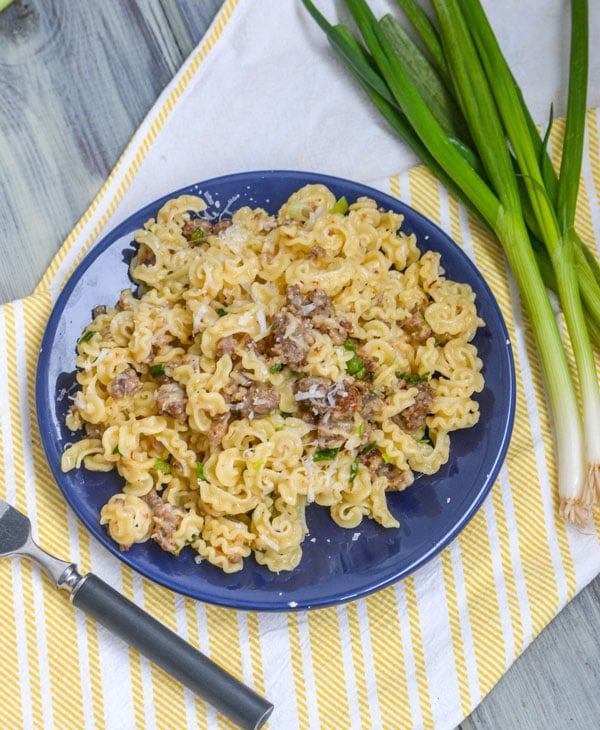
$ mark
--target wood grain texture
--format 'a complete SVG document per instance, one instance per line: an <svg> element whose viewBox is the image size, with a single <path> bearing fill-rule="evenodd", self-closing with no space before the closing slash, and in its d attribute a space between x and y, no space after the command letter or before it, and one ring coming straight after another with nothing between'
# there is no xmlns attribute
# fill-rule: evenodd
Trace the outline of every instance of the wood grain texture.
<svg viewBox="0 0 600 730"><path fill-rule="evenodd" d="M201 37L223 0L77 0L17 0L0 15L0 276L0 302L28 295L41 277L53 255L89 205L134 132L162 90ZM493 691L461 726L461 730L554 730L560 728L592 730L600 725L600 577L571 602L505 675Z"/></svg>

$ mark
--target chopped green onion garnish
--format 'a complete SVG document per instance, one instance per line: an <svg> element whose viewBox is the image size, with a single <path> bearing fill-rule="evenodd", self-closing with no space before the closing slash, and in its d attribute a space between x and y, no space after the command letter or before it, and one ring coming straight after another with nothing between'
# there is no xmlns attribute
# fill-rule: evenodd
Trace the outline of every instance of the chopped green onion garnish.
<svg viewBox="0 0 600 730"><path fill-rule="evenodd" d="M356 343L352 340L353 339L347 338L343 344L344 349L348 351L356 352Z"/></svg>
<svg viewBox="0 0 600 730"><path fill-rule="evenodd" d="M293 416L293 413L290 412L280 411L280 416L284 419L286 419Z"/></svg>
<svg viewBox="0 0 600 730"><path fill-rule="evenodd" d="M428 382L430 374L427 372L422 374L397 373L397 377L403 380L408 383L413 383Z"/></svg>
<svg viewBox="0 0 600 730"><path fill-rule="evenodd" d="M423 436L418 442L419 444L424 445L433 445L433 443L429 434L427 427L426 426Z"/></svg>
<svg viewBox="0 0 600 730"><path fill-rule="evenodd" d="M221 317L222 317L228 314L227 310L223 308L219 308L218 310L217 308L217 314Z"/></svg>
<svg viewBox="0 0 600 730"><path fill-rule="evenodd" d="M269 368L270 373L275 373L280 372L283 368L283 364L280 363L276 363Z"/></svg>
<svg viewBox="0 0 600 730"><path fill-rule="evenodd" d="M84 343L89 341L98 332L90 330L81 336L81 337L79 341L80 343Z"/></svg>
<svg viewBox="0 0 600 730"><path fill-rule="evenodd" d="M161 472L168 475L171 471L171 466L169 462L159 459L155 461L153 468L157 471Z"/></svg>
<svg viewBox="0 0 600 730"><path fill-rule="evenodd" d="M203 229L204 228L198 227L193 232L191 236L190 241L194 243L198 243L203 241L205 236L205 233Z"/></svg>
<svg viewBox="0 0 600 730"><path fill-rule="evenodd" d="M342 195L331 208L330 213L334 214L338 213L344 215L348 210L348 203L346 197Z"/></svg>
<svg viewBox="0 0 600 730"><path fill-rule="evenodd" d="M170 551L174 556L178 556L183 548L187 546L191 546L198 540L198 535L193 534L190 538L186 539L185 543L171 551Z"/></svg>
<svg viewBox="0 0 600 730"><path fill-rule="evenodd" d="M202 462L198 461L196 464L196 475L197 479L206 481L206 478L204 472L204 466Z"/></svg>
<svg viewBox="0 0 600 730"><path fill-rule="evenodd" d="M333 460L337 455L339 451L339 448L325 448L317 450L313 453L313 461L317 462L325 460Z"/></svg>
<svg viewBox="0 0 600 730"><path fill-rule="evenodd" d="M371 451L376 446L376 442L374 441L370 441L372 442L368 442L360 451L360 454L363 455Z"/></svg>
<svg viewBox="0 0 600 730"><path fill-rule="evenodd" d="M352 375L358 379L364 379L367 373L364 361L361 357L355 354L346 363L346 368L348 373Z"/></svg>
<svg viewBox="0 0 600 730"><path fill-rule="evenodd" d="M357 458L356 458L351 462L350 471L350 480L352 483L358 474L359 468L359 463Z"/></svg>
<svg viewBox="0 0 600 730"><path fill-rule="evenodd" d="M160 363L160 364L153 365L149 367L149 372L152 377L159 377L165 374L165 368L164 364Z"/></svg>
<svg viewBox="0 0 600 730"><path fill-rule="evenodd" d="M298 221L302 221L309 217L309 211L304 201L300 200L301 201L295 200L290 203L287 207L286 213L286 217Z"/></svg>
<svg viewBox="0 0 600 730"><path fill-rule="evenodd" d="M122 455L119 448L119 446L118 444L113 448L112 453L114 455L119 454L117 455Z"/></svg>

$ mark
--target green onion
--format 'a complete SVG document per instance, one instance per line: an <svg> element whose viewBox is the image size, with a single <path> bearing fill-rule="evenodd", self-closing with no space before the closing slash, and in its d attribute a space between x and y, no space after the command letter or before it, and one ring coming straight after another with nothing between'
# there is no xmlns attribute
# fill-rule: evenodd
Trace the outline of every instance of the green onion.
<svg viewBox="0 0 600 730"><path fill-rule="evenodd" d="M203 463L197 460L196 465L196 476L198 480L206 480Z"/></svg>
<svg viewBox="0 0 600 730"><path fill-rule="evenodd" d="M316 462L327 460L333 460L337 455L339 451L339 448L324 448L316 450L313 454L313 461Z"/></svg>
<svg viewBox="0 0 600 730"><path fill-rule="evenodd" d="M149 367L149 372L152 377L159 377L165 374L165 368L164 364L160 363L161 364L156 364Z"/></svg>
<svg viewBox="0 0 600 730"><path fill-rule="evenodd" d="M203 229L199 227L195 229L191 235L190 240L193 243L199 243L203 241L205 237L205 233Z"/></svg>
<svg viewBox="0 0 600 730"><path fill-rule="evenodd" d="M360 454L363 455L371 451L376 445L376 441L372 441L365 444L360 451Z"/></svg>
<svg viewBox="0 0 600 730"><path fill-rule="evenodd" d="M344 215L348 210L348 203L346 197L342 195L331 208L330 213L335 214L340 214Z"/></svg>
<svg viewBox="0 0 600 730"><path fill-rule="evenodd" d="M171 467L170 463L164 460L159 459L154 462L153 467L155 470L165 474L171 473Z"/></svg>
<svg viewBox="0 0 600 730"><path fill-rule="evenodd" d="M114 455L122 455L119 448L119 446L118 444L113 448L112 453Z"/></svg>
<svg viewBox="0 0 600 730"><path fill-rule="evenodd" d="M479 54L510 144L514 152L536 223L552 263L560 300L574 352L582 395L585 453L589 474L582 485L576 467L581 464L579 443L572 443L575 450L572 476L562 480L560 511L571 521L582 523L586 522L585 506L597 500L600 490L600 395L593 351L588 334L575 266L574 220L581 164L586 105L588 31L587 26L587 0L571 0L572 28L579 31L572 37L568 110L567 122L558 187L556 206L548 192L537 153L515 84L496 39L478 0L460 0L464 14L468 15L475 48ZM578 427L564 418L571 432L563 436L566 444Z"/></svg>
<svg viewBox="0 0 600 730"><path fill-rule="evenodd" d="M176 547L175 549L170 551L172 555L177 556L181 553L182 549L187 546L192 546L198 539L198 535L194 535L189 538L180 546Z"/></svg>
<svg viewBox="0 0 600 730"><path fill-rule="evenodd" d="M288 205L286 212L287 217L293 220L299 221L303 221L307 216L307 210L303 202L294 201Z"/></svg>
<svg viewBox="0 0 600 730"><path fill-rule="evenodd" d="M422 445L428 445L432 446L433 444L431 437L427 428L427 426L423 435L421 439L419 439L418 443Z"/></svg>
<svg viewBox="0 0 600 730"><path fill-rule="evenodd" d="M404 380L405 382L413 384L417 383L426 382L429 380L430 375L428 372L421 374L397 373L397 378Z"/></svg>
<svg viewBox="0 0 600 730"><path fill-rule="evenodd" d="M575 217L583 152L587 98L589 29L587 0L571 0L571 42L568 101L565 134L558 186L556 210L561 232L561 247L571 247L576 265L579 260L586 272L590 272L581 261L582 244L575 230ZM593 280L589 280L577 289L577 282L572 283L576 291L567 293L574 296L573 302L575 321L569 325L569 334L574 348L581 388L588 474L587 484L589 491L584 502L595 503L600 502L600 393L593 351L587 334L584 311L584 305L590 293L594 291ZM592 265L596 283L600 285L600 268L591 253L585 262ZM571 510L576 501L563 501L563 511ZM600 308L600 300L596 288L593 303ZM566 285L572 282L570 277Z"/></svg>
<svg viewBox="0 0 600 730"><path fill-rule="evenodd" d="M373 103L397 133L402 136L412 149L440 178L445 185L467 203L461 196L461 191L456 188L452 180L440 166L416 133L399 107L387 84L378 72L373 58L353 36L347 27L341 25L331 26L310 0L303 0L304 5L326 34L330 43L352 72L356 79Z"/></svg>
<svg viewBox="0 0 600 730"><path fill-rule="evenodd" d="M228 313L226 309L222 308L218 308L217 311L218 316L221 317L226 316Z"/></svg>
<svg viewBox="0 0 600 730"><path fill-rule="evenodd" d="M581 160L587 65L587 0L572 0L568 121L561 170L557 181L546 150L546 140L541 140L514 78L503 57L479 0L431 0L435 16L433 22L415 0L398 0L426 51L421 54L401 48L403 36L389 17L378 21L365 0L344 0L363 38L360 43L346 26L331 26L310 0L302 1L377 109L420 158L500 241L515 278L537 342L555 427L562 515L568 520L582 525L587 506L600 500L600 399L590 336L600 337L600 266L575 233L573 225ZM564 348L545 285L553 286L560 299L576 359L584 409L583 425ZM438 101L449 92L455 104L445 108ZM583 461L589 462L586 476Z"/></svg>
<svg viewBox="0 0 600 730"><path fill-rule="evenodd" d="M79 342L81 343L85 343L89 341L97 332L90 330L87 331L87 332L80 337Z"/></svg>
<svg viewBox="0 0 600 730"><path fill-rule="evenodd" d="M398 0L399 5L413 27L414 27L428 54L432 64L440 76L444 78L448 78L447 69L444 56L444 52L439 39L439 35L426 12L421 8L416 0Z"/></svg>
<svg viewBox="0 0 600 730"><path fill-rule="evenodd" d="M346 369L348 373L358 379L364 379L367 373L364 361L359 355L355 354L346 362Z"/></svg>
<svg viewBox="0 0 600 730"><path fill-rule="evenodd" d="M394 17L388 14L381 19L380 24L396 54L401 60L413 83L439 123L449 132L458 136L461 129L464 130L464 119L453 97L440 75L424 54L413 41L408 33Z"/></svg>
<svg viewBox="0 0 600 730"><path fill-rule="evenodd" d="M359 463L358 458L356 458L351 462L350 469L350 474L349 478L351 482L353 482L357 476L359 471Z"/></svg>
<svg viewBox="0 0 600 730"><path fill-rule="evenodd" d="M275 373L280 372L283 368L283 364L281 363L276 363L269 368L270 373Z"/></svg>

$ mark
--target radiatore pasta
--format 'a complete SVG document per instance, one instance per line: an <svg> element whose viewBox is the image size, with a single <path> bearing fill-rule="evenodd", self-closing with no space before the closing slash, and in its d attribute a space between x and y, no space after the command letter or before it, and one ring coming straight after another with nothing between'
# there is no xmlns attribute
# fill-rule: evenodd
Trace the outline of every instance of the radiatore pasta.
<svg viewBox="0 0 600 730"><path fill-rule="evenodd" d="M150 539L177 556L184 547L228 573L241 570L250 556L273 572L291 570L299 564L307 531L306 508L311 502L329 509L332 519L343 528L355 528L367 517L390 529L400 525L388 506L388 493L411 487L416 473L433 474L449 459L450 432L476 425L480 414L474 395L483 389L482 363L472 340L481 322L470 286L446 279L438 253L419 250L415 237L401 232L402 215L379 209L373 200L364 196L349 205L322 185L308 185L294 193L274 216L261 209L239 208L230 221L207 219L202 198L186 195L170 200L135 235L137 251L129 269L136 288L124 290L115 306L98 305L77 344L77 389L66 423L79 439L63 451L62 470L117 471L124 481L122 492L111 496L99 519L122 549Z"/></svg>

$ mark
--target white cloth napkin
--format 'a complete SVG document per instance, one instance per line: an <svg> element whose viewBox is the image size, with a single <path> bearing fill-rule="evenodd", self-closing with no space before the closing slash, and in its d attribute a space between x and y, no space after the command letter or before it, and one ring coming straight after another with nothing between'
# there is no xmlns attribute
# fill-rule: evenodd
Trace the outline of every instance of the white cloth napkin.
<svg viewBox="0 0 600 730"><path fill-rule="evenodd" d="M600 569L600 520L586 533L568 530L556 515L555 465L549 420L535 350L509 275L495 245L401 144L360 94L299 2L227 0L210 30L157 101L93 203L64 244L32 296L0 308L0 445L3 495L34 517L37 535L45 548L76 560L84 570L94 571L276 704L269 728L368 728L452 730L470 712L545 625ZM466 529L439 555L408 579L365 598L333 608L285 614L247 613L205 605L174 594L141 578L93 541L69 509L51 477L39 441L33 396L38 347L51 306L79 260L104 234L143 205L186 184L231 172L268 168L319 171L369 183L412 204L444 227L475 261L495 293L507 322L515 353L519 385L515 431L506 462L488 498ZM26 563L4 561L1 565L0 634L6 658L1 669L5 726L17 728L230 728L223 718L69 605ZM520 13L520 22L504 32L509 60L517 61L524 26L538 23L537 45L552 55L565 20L561 2L526 7L514 1L490 8L492 22L507 23L512 11ZM600 241L599 114L589 111L581 223L588 241ZM518 67L531 82L533 111L543 122L551 98L561 97L563 53L554 63L529 54ZM318 5L330 18L336 17L335 3L324 0ZM557 123L551 141L559 149L561 126ZM382 11L395 5L381 0L372 5Z"/></svg>

